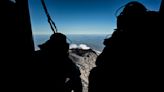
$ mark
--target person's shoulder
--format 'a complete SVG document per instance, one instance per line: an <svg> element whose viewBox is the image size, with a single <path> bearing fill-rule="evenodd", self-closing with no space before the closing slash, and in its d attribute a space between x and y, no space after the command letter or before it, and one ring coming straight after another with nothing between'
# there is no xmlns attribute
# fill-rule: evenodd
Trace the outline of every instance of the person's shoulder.
<svg viewBox="0 0 164 92"><path fill-rule="evenodd" d="M34 52L34 56L40 56L42 52L41 50L38 50Z"/></svg>
<svg viewBox="0 0 164 92"><path fill-rule="evenodd" d="M66 59L68 65L72 66L76 66L75 62L73 62L68 56Z"/></svg>
<svg viewBox="0 0 164 92"><path fill-rule="evenodd" d="M41 60L44 61L42 60L45 56L44 53L40 50L36 50L38 51L35 51L33 55L35 60L38 60L36 61Z"/></svg>
<svg viewBox="0 0 164 92"><path fill-rule="evenodd" d="M69 58L68 57L68 62L71 68L71 70L75 71L74 70L76 71L74 72L80 72L80 70L78 66L77 66L75 62L74 62Z"/></svg>

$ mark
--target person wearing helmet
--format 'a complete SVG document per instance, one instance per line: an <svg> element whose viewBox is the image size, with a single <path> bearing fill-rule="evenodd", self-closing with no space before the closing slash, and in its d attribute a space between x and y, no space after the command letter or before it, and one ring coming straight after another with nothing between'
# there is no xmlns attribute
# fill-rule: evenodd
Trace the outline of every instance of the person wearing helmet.
<svg viewBox="0 0 164 92"><path fill-rule="evenodd" d="M162 49L158 49L160 46L158 41L159 41L158 36L160 25L158 12L150 11L147 10L145 6L140 3L136 1L133 1L126 4L123 10L117 18L117 28L113 33L111 37L104 40L104 44L105 46L102 53L97 57L96 62L96 67L91 70L89 77L89 92L100 92L121 91L143 91L141 90L148 91L156 91L160 85L156 86L159 83L155 81L157 80L159 81L158 76L161 80L159 71L162 71L156 66L160 66L159 63L160 63L158 59L159 56L154 54L156 54ZM151 60L155 60L155 62L153 61Z"/></svg>
<svg viewBox="0 0 164 92"><path fill-rule="evenodd" d="M79 69L68 56L69 45L66 40L67 39L65 35L61 33L56 33L52 34L49 40L48 40L44 43L40 45L39 44L40 49L41 50L37 51L35 56L37 59L37 63L36 64L38 68L36 70L38 71L37 78L37 83L35 84L39 84L39 89L46 91L50 91L67 92L73 92L71 91L78 92L82 92L82 85L80 77L80 73L81 74Z"/></svg>

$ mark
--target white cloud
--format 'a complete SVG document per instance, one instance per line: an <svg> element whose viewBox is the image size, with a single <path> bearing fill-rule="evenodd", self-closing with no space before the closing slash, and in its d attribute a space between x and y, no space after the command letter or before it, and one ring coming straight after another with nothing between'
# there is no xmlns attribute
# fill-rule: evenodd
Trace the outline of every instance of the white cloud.
<svg viewBox="0 0 164 92"><path fill-rule="evenodd" d="M69 48L72 49L78 48L78 45L76 44L71 44Z"/></svg>
<svg viewBox="0 0 164 92"><path fill-rule="evenodd" d="M89 47L85 44L80 44L79 47L81 49L83 49L86 50L91 48Z"/></svg>
<svg viewBox="0 0 164 92"><path fill-rule="evenodd" d="M89 47L85 44L78 44L80 45L75 44L71 44L69 48L72 49L77 49L75 48L86 50L90 49L90 47Z"/></svg>

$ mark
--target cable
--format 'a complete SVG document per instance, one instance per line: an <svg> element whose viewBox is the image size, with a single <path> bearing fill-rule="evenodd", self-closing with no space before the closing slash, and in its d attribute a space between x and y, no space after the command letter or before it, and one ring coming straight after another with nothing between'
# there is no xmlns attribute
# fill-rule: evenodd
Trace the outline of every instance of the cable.
<svg viewBox="0 0 164 92"><path fill-rule="evenodd" d="M56 33L57 32L57 28L54 21L52 20L49 14L45 3L44 0L41 0L42 5L47 17L48 21L48 23L49 23L51 28L54 33Z"/></svg>

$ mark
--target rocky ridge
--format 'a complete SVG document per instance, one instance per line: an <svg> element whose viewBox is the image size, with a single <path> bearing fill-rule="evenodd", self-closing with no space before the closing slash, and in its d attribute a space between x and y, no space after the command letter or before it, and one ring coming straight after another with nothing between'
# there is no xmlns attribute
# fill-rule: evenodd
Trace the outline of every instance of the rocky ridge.
<svg viewBox="0 0 164 92"><path fill-rule="evenodd" d="M87 91L88 89L88 78L90 71L94 66L95 68L95 62L97 57L99 53L98 53L95 51L91 49L85 49L73 48L75 49L70 49L69 51L70 55L69 53L70 60L71 58L75 64L76 62L76 64L79 68L81 73L81 77L83 86L83 92L89 92Z"/></svg>

